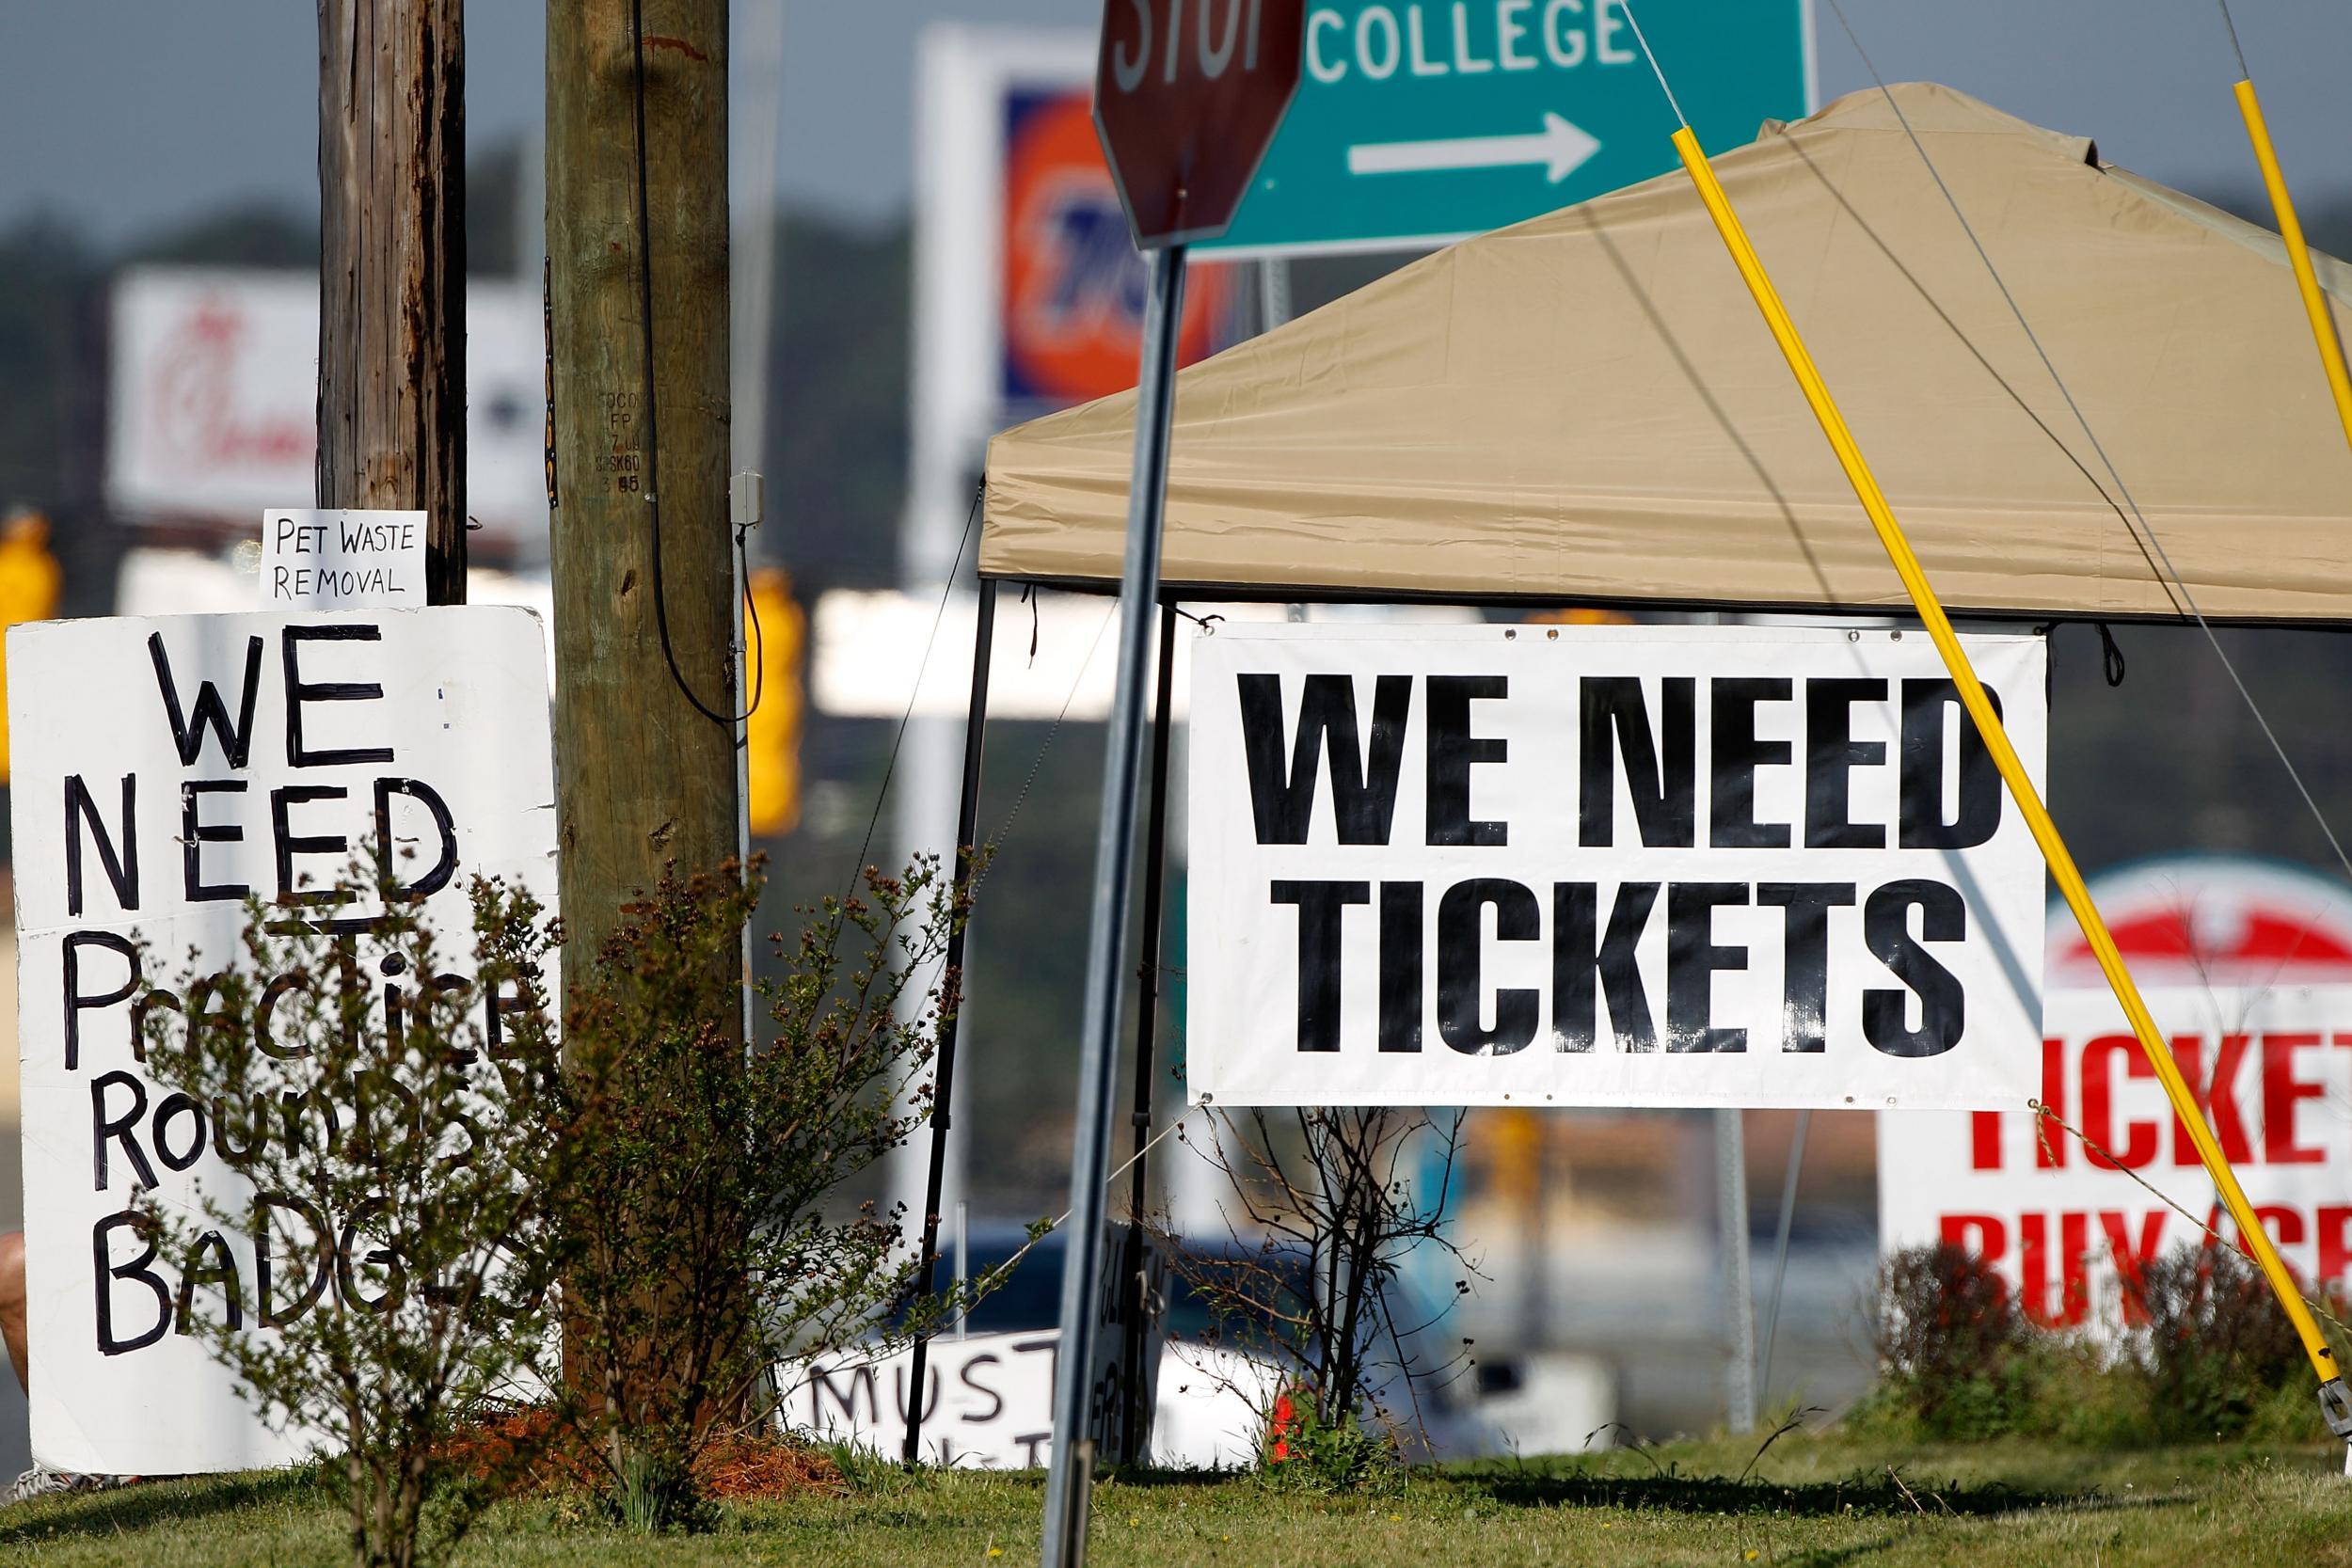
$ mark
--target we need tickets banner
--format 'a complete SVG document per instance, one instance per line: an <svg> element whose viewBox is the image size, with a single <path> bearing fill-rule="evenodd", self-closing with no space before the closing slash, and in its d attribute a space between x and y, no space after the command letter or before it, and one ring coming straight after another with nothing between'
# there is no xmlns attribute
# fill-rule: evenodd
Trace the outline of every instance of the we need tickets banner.
<svg viewBox="0 0 2352 1568"><path fill-rule="evenodd" d="M2024 1103L2038 1082L2044 896L2042 863L1929 640L1883 629L1216 625L1192 643L1189 1089L1195 1101L1232 1105L1360 1104L1994 1108ZM2045 751L2044 648L2033 637L1963 640L2037 783Z"/></svg>
<svg viewBox="0 0 2352 1568"><path fill-rule="evenodd" d="M1996 1113L1908 1118L1880 1124L1881 1236L1883 1249L1948 1242L1980 1257L2010 1283L2028 1320L2045 1327L2109 1332L2145 1319L2121 1285L2141 1264L2217 1232L2228 1242L2237 1237L2190 1140L2110 993L2067 989L2051 992L2034 1096L2082 1137L2020 1105ZM2352 1287L2352 985L2149 989L2142 995L2262 1223L2307 1290Z"/></svg>
<svg viewBox="0 0 2352 1568"><path fill-rule="evenodd" d="M543 629L528 610L482 606L335 613L124 617L17 626L7 634L12 786L32 1454L71 1472L164 1475L254 1467L300 1457L312 1434L267 1427L194 1331L215 1314L263 1335L317 1308L329 1290L354 1299L354 1252L380 1261L357 1215L322 1215L294 1195L252 1193L278 1216L261 1236L213 1231L199 1270L166 1255L138 1222L142 1193L192 1212L252 1190L214 1134L215 1109L157 1082L137 1031L141 982L174 986L237 962L249 896L291 908L332 886L358 856L383 858L461 969L472 961L470 879L497 876L555 908L556 834ZM381 989L387 1031L418 979L379 950L373 910L349 903L305 918L346 942L357 971ZM284 1137L334 1135L336 1088L327 1085L286 1115Z"/></svg>

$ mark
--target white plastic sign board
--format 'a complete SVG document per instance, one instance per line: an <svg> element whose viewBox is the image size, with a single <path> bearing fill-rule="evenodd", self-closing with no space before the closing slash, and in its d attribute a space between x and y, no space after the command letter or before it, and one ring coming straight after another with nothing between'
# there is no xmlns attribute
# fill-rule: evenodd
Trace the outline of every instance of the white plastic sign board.
<svg viewBox="0 0 2352 1568"><path fill-rule="evenodd" d="M1879 1168L1882 1246L1887 1250L1947 1241L1984 1259L2014 1287L2028 1319L2046 1327L2110 1333L2140 1316L2120 1285L2137 1265L2183 1246L2205 1243L2207 1224L2232 1243L2238 1235L2112 995L2085 990L2050 992L2033 1097L2098 1147L2094 1149L2017 1101L1999 1112L1911 1117L1880 1124ZM2265 990L2164 988L2143 995L2265 1227L2308 1291L2352 1286L2352 986Z"/></svg>
<svg viewBox="0 0 2352 1568"><path fill-rule="evenodd" d="M204 1109L158 1086L133 1054L131 1004L142 966L158 984L184 973L191 950L210 968L232 962L247 892L274 900L309 877L330 884L382 838L460 966L471 950L469 878L501 876L554 909L556 845L543 632L533 613L507 607L450 607L361 614L116 618L20 626L8 631L30 1370L31 1444L37 1460L69 1471L151 1475L231 1470L294 1458L305 1440L267 1430L184 1324L183 1314L225 1312L233 1289L247 1324L259 1322L257 1259L248 1239L227 1237L235 1279L188 1291L130 1225L136 1187L151 1184L163 1202L193 1205L198 1183L217 1202L234 1198L236 1180L208 1148ZM280 1259L275 1301L283 1312L296 1291Z"/></svg>
<svg viewBox="0 0 2352 1568"><path fill-rule="evenodd" d="M259 610L373 610L422 608L428 603L425 577L427 519L423 511L279 509L263 513Z"/></svg>
<svg viewBox="0 0 2352 1568"><path fill-rule="evenodd" d="M1057 1328L934 1339L927 1354L923 1445L925 1463L974 1468L1033 1469L1044 1465L1052 1433L1053 1379L1059 1338ZM912 1348L877 1359L850 1352L799 1369L800 1382L787 1398L783 1418L790 1431L817 1441L848 1444L896 1461L902 1451L912 1385Z"/></svg>
<svg viewBox="0 0 2352 1568"><path fill-rule="evenodd" d="M2031 1092L2039 1031L2044 885L2042 862L1928 640L1917 633L1753 627L1402 626L1219 626L1192 642L1189 1088L1197 1103L1981 1107L2017 1103ZM2044 752L2043 647L2034 638L1988 636L1967 645L2036 776Z"/></svg>
<svg viewBox="0 0 2352 1568"><path fill-rule="evenodd" d="M1032 1468L1043 1465L1051 1436L1058 1326L1025 1331L934 1337L927 1353L923 1387L922 1454L926 1463L974 1468ZM1136 1385L1126 1382L1126 1342L1134 1307L1123 1231L1104 1236L1088 1402L1090 1437L1103 1463L1116 1464L1152 1453L1152 1427L1167 1338L1163 1327L1169 1258L1156 1243L1146 1243L1142 1349ZM913 1350L911 1346L882 1354L859 1347L777 1369L784 1396L781 1421L787 1429L818 1441L847 1443L895 1461L901 1455L914 1390ZM1137 1454L1126 1454L1126 1411L1131 1401L1137 1406Z"/></svg>

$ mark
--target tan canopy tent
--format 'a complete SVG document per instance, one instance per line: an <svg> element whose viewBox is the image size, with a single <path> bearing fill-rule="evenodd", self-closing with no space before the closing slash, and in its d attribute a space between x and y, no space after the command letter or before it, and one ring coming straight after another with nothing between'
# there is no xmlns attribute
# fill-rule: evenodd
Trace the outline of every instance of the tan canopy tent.
<svg viewBox="0 0 2352 1568"><path fill-rule="evenodd" d="M1191 595L1666 602L1695 607L1895 609L1901 589L1687 179L1678 172L1451 247L1183 373L1176 406L1165 549L1167 583ZM2352 621L2352 466L2280 241L2265 230L2100 161L2090 141L2039 129L1937 85L1908 85L1893 91L2199 606L2217 621ZM1937 587L1955 610L2039 616L2173 617L2186 610L1882 93L1849 96L1716 158L1718 170ZM1110 586L1120 576L1134 399L1129 393L1020 425L991 443L980 567L985 577ZM2318 259L2342 330L2352 329L2352 266Z"/></svg>

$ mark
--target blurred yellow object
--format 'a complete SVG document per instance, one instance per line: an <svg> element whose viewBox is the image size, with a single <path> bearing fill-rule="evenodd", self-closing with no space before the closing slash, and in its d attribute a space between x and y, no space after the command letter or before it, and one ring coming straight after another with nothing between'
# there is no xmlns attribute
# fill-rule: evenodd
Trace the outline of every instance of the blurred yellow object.
<svg viewBox="0 0 2352 1568"><path fill-rule="evenodd" d="M0 628L22 623L51 619L56 611L61 585L61 569L47 546L51 528L47 517L36 510L25 509L13 512L0 527ZM5 644L0 641L0 784L8 780Z"/></svg>
<svg viewBox="0 0 2352 1568"><path fill-rule="evenodd" d="M1555 609L1539 612L1530 617L1530 624L1549 625L1587 626L1609 625L1613 626L1636 624L1630 615L1613 610L1587 607Z"/></svg>
<svg viewBox="0 0 2352 1568"><path fill-rule="evenodd" d="M772 837L794 832L801 817L801 743L804 705L803 677L807 618L793 595L788 572L765 567L751 574L749 595L759 631L752 650L759 664L753 676L759 697L747 721L748 824L753 836Z"/></svg>

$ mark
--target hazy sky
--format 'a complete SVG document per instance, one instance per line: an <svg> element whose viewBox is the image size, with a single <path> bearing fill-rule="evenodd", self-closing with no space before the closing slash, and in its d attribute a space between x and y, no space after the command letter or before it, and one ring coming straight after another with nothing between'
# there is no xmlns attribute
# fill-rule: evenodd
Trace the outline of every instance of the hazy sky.
<svg viewBox="0 0 2352 1568"><path fill-rule="evenodd" d="M46 208L109 245L237 200L261 198L305 210L315 202L315 10L306 0L0 0L0 227ZM1845 0L1861 39L1891 79L1938 78L2042 124L2096 137L2105 155L2153 177L2199 191L2252 187L2255 180L2229 89L2237 73L2215 0ZM925 23L941 18L1092 26L1101 0L734 0L739 30L761 6L785 6L787 42L780 182L787 197L868 220L901 212L908 198L912 40ZM2352 7L2344 0L2235 0L2238 24L2292 182L2306 199L2352 197ZM519 135L542 112L544 8L532 0L469 0L469 135L478 150ZM1868 84L1826 0L1817 0L1822 97Z"/></svg>

